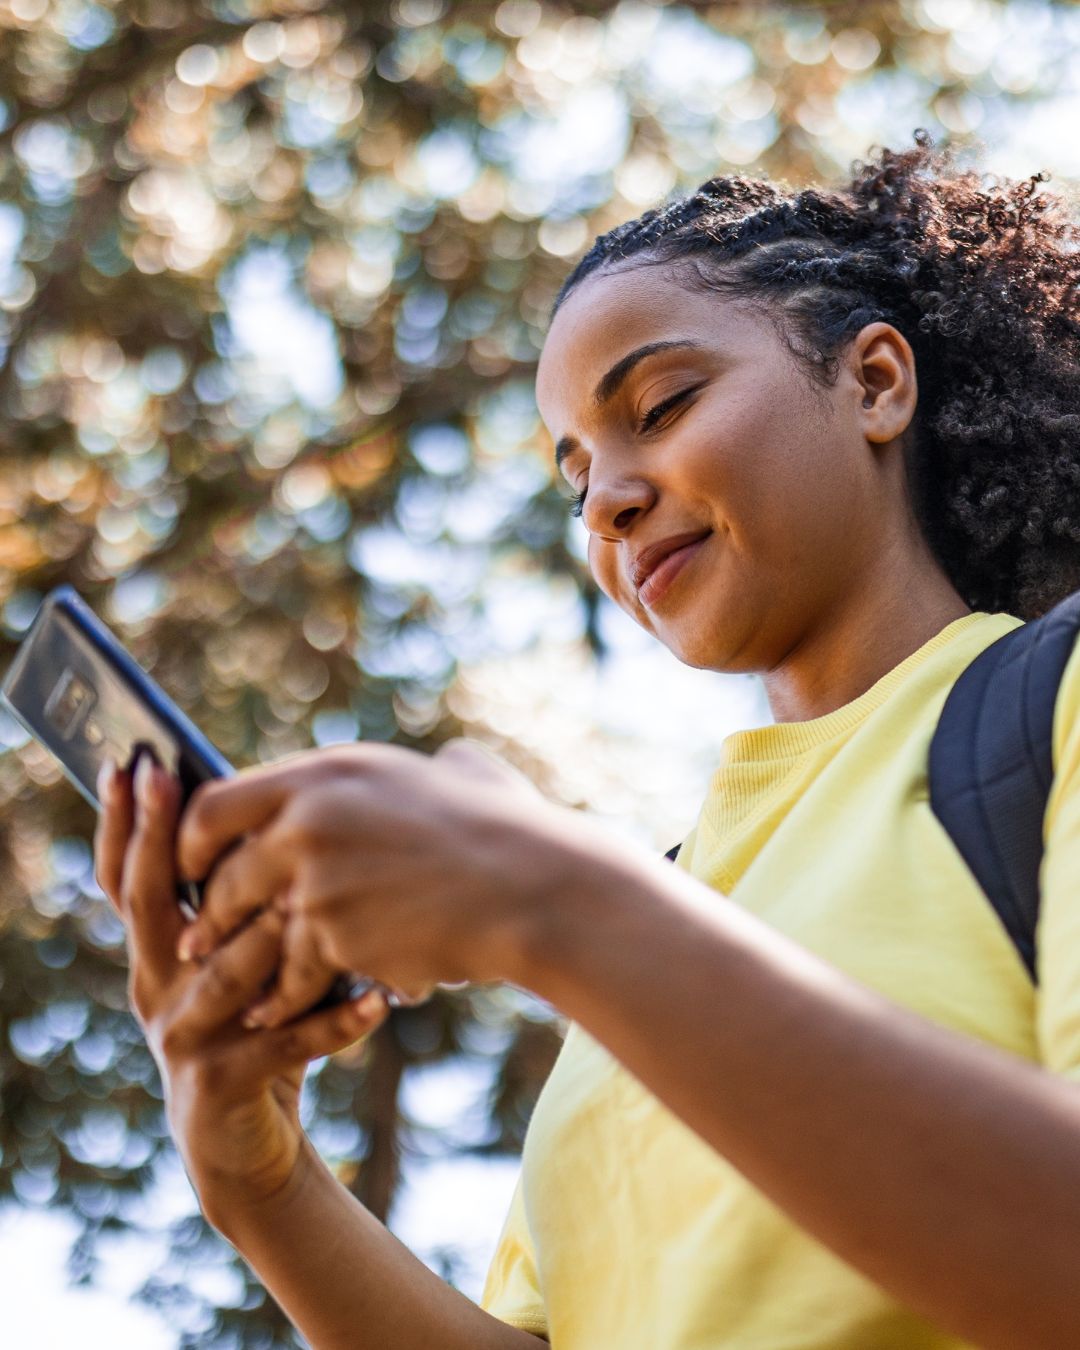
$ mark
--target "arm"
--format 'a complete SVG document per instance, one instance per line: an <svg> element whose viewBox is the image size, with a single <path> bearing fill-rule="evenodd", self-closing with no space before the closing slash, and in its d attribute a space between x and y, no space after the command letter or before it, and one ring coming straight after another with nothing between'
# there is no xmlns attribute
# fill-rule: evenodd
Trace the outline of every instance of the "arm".
<svg viewBox="0 0 1080 1350"><path fill-rule="evenodd" d="M992 1350L1080 1344L1080 1300L1076 1296L1076 1264L1080 1241L1080 1094L1071 1083L1005 1053L931 1023L869 991L676 868L643 855L629 861L621 844L602 855L582 847L539 919L524 954L519 982L552 1001L611 1051L650 1090L808 1232L907 1305L950 1332Z"/></svg>
<svg viewBox="0 0 1080 1350"><path fill-rule="evenodd" d="M104 806L95 841L98 880L126 921L132 1003L161 1071L171 1129L207 1219L237 1247L315 1350L529 1350L538 1340L483 1311L425 1267L340 1185L319 1159L300 1128L298 1102L307 1061L344 1048L374 1030L387 1015L386 1002L377 994L314 1012L274 1031L249 1031L242 1016L279 964L283 934L282 916L268 908L202 963L179 961L175 951L184 926L175 898L175 872L171 858L179 801L178 784L142 762L136 804L128 774L104 775L98 791Z"/></svg>
<svg viewBox="0 0 1080 1350"><path fill-rule="evenodd" d="M535 1350L541 1339L497 1320L434 1274L338 1183L308 1146L286 1188L269 1201L243 1210L234 1209L220 1228L249 1263L288 1316L316 1350L520 1350Z"/></svg>
<svg viewBox="0 0 1080 1350"><path fill-rule="evenodd" d="M1080 1091L1059 1076L920 1018L852 980L682 871L597 831L577 813L551 806L453 744L430 759L392 747L357 747L252 771L243 780L203 785L189 807L180 841L186 875L199 878L232 839L257 832L216 867L197 925L207 949L287 883L295 951L324 953L328 970L362 969L392 987L464 978L510 980L548 999L609 1049L641 1082L803 1228L907 1306L954 1334L992 1350L1080 1344L1080 1299L1075 1298L1075 1250L1080 1250ZM287 954L279 990L262 1005L264 1025L277 1026L305 1005L305 961ZM299 978L287 991L290 963Z"/></svg>

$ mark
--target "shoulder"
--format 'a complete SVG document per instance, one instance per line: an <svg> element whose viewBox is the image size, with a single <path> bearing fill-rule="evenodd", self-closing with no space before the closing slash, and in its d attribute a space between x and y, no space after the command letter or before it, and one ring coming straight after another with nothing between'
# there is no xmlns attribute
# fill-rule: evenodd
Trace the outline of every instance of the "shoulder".
<svg viewBox="0 0 1080 1350"><path fill-rule="evenodd" d="M1063 670L1055 700L1052 736L1053 779L1048 798L1046 815L1044 821L1044 838L1049 839L1058 818L1063 799L1076 797L1080 792L1080 631Z"/></svg>
<svg viewBox="0 0 1080 1350"><path fill-rule="evenodd" d="M1080 639L1074 643L1072 652L1064 669L1055 704L1053 739L1053 757L1056 772L1064 768L1071 742L1077 741L1080 730Z"/></svg>

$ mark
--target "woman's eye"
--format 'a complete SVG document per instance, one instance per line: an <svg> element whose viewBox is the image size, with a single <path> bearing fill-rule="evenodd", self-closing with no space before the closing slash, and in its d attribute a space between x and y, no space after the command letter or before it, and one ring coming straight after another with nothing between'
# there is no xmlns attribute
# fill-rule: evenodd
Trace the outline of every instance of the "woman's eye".
<svg viewBox="0 0 1080 1350"><path fill-rule="evenodd" d="M642 418L638 428L639 432L644 432L654 427L666 413L687 398L697 392L701 385L695 385L679 391L649 409ZM575 492L570 500L569 509L571 515L578 518L582 516L587 494L587 487L579 492Z"/></svg>
<svg viewBox="0 0 1080 1350"><path fill-rule="evenodd" d="M652 428L664 415L668 411L689 395L695 391L696 386L680 391L659 403L647 411L642 418L638 428L639 432L644 432Z"/></svg>

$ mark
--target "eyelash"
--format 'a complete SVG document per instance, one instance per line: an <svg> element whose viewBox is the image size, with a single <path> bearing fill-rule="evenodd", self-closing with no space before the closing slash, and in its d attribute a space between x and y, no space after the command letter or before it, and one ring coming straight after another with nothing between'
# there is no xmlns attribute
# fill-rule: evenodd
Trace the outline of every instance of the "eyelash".
<svg viewBox="0 0 1080 1350"><path fill-rule="evenodd" d="M660 418L669 410L694 391L693 387L682 390L648 410L643 417L638 427L638 433L642 434L652 429ZM578 518L582 515L587 493L587 486L581 492L575 493L571 500L569 508L571 516Z"/></svg>

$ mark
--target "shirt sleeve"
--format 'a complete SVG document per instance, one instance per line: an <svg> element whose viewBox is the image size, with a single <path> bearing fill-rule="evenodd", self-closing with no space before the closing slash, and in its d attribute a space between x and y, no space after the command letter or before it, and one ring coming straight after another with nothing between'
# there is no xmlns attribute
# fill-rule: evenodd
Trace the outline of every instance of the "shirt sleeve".
<svg viewBox="0 0 1080 1350"><path fill-rule="evenodd" d="M1048 1069L1080 1081L1080 641L1067 663L1058 694L1054 715L1053 754L1055 773L1044 820L1044 851L1040 874L1040 914L1036 934L1037 966L1039 981L1037 995L1037 1030L1040 1058Z"/></svg>
<svg viewBox="0 0 1080 1350"><path fill-rule="evenodd" d="M519 1175L510 1206L487 1276L480 1303L481 1307L503 1322L543 1338L548 1339L547 1319L541 1291L536 1259L528 1227L524 1201L523 1178Z"/></svg>

